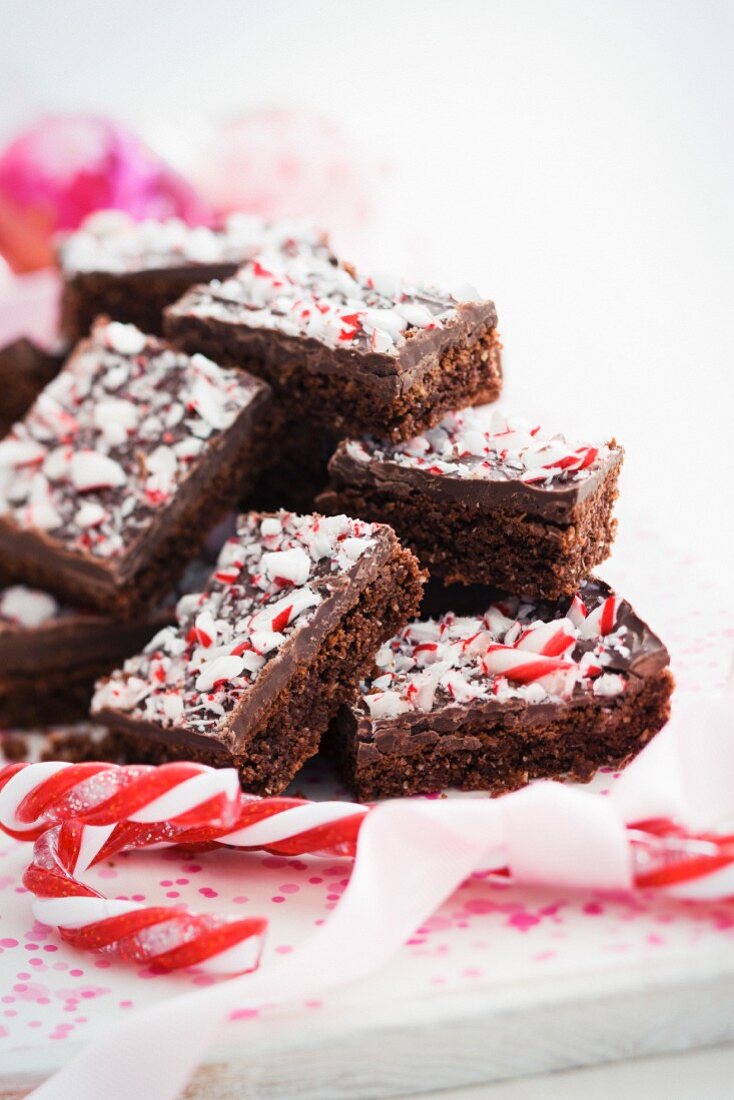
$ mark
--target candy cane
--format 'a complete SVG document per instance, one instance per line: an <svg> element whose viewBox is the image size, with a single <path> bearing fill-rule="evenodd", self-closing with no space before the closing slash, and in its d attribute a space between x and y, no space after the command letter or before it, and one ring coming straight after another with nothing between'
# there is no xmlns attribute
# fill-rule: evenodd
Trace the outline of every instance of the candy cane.
<svg viewBox="0 0 734 1100"><path fill-rule="evenodd" d="M734 897L734 834L712 833L690 834L668 819L656 819L629 826L628 833L632 852L636 886L642 889L655 889L677 898L691 900L709 900Z"/></svg>
<svg viewBox="0 0 734 1100"><path fill-rule="evenodd" d="M78 847L69 873L78 874L124 849L177 845L217 845L289 855L318 854L354 857L360 825L371 807L345 802L315 802L283 797L260 798L242 793L233 769L216 770L200 764L168 764L157 766L49 763L31 764L15 763L0 770L0 829L17 839L42 839L52 827L73 823L78 832ZM689 834L672 822L665 819L631 825L628 830L638 886L665 889L680 896L694 895L706 878L724 885L721 869L734 868L734 837L724 834Z"/></svg>
<svg viewBox="0 0 734 1100"><path fill-rule="evenodd" d="M70 820L46 830L35 842L33 858L23 877L24 885L36 896L33 913L43 923L57 926L63 940L78 948L101 950L116 954L123 960L150 964L166 971L198 965L212 974L242 973L257 968L267 923L262 917L237 919L225 916L199 915L168 906L148 906L125 900L105 898L78 878L89 866L89 855L96 852L96 846L86 844L91 831L106 833L113 827L84 826L80 821Z"/></svg>
<svg viewBox="0 0 734 1100"><path fill-rule="evenodd" d="M308 802L302 799L282 797L260 798L242 793L237 772L193 763L172 763L154 766L95 763L72 764L62 762L34 764L15 763L0 770L0 829L19 840L37 840L50 826L74 819L88 826L111 826L89 866L124 848L169 845L215 844L260 849L279 855L296 855L312 852L335 855L354 855L358 828L369 807L343 802Z"/></svg>
<svg viewBox="0 0 734 1100"><path fill-rule="evenodd" d="M121 958L172 969L198 964L215 973L237 973L257 967L266 926L265 920L191 914L178 908L149 906L104 897L80 879L86 870L121 850L180 844L260 849L287 855L318 853L354 857L359 830L370 807L340 802L317 803L287 798L259 798L242 794L234 769L215 770L199 764L167 764L158 767L52 763L10 765L0 771L0 829L19 839L35 841L33 858L23 882L35 896L34 912L38 919L58 927L63 938L74 946L116 952ZM691 900L734 896L734 835L688 833L670 820L662 819L629 825L627 833L635 886ZM512 869L493 864L495 872L512 878Z"/></svg>
<svg viewBox="0 0 734 1100"><path fill-rule="evenodd" d="M261 918L235 919L219 916L197 915L173 907L152 907L117 899L107 899L79 879L86 870L120 851L155 846L216 844L292 855L316 850L333 855L354 855L357 829L368 808L342 803L313 803L287 798L260 799L242 794L236 771L188 763L123 767L105 763L12 764L0 771L0 829L19 840L35 840L33 860L24 877L25 886L35 895L34 914L42 922L58 926L63 939L75 946L116 952L121 958L169 970L198 965L213 973L240 973L257 966L267 922Z"/></svg>

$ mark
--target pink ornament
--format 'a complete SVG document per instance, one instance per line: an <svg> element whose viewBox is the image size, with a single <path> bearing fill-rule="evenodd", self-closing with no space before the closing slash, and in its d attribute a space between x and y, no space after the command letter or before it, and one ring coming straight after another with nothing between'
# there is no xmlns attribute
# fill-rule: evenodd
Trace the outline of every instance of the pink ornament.
<svg viewBox="0 0 734 1100"><path fill-rule="evenodd" d="M75 229L88 214L98 209L112 208L126 211L138 219L177 216L192 224L210 222L210 211L191 186L130 131L106 118L90 116L48 117L18 136L0 156L0 251L15 271L31 271L53 262L52 236L58 231Z"/></svg>

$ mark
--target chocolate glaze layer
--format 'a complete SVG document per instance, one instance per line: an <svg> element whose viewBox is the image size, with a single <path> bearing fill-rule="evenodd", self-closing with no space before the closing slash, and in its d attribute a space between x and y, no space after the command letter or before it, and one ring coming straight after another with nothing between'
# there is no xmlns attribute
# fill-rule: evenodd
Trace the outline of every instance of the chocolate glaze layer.
<svg viewBox="0 0 734 1100"><path fill-rule="evenodd" d="M416 747L439 736L446 749L470 750L479 746L461 734L462 727L469 725L476 727L505 715L521 715L524 724L532 728L541 728L553 720L564 710L588 704L591 695L578 684L569 700L531 703L516 698L503 702L495 698L473 700L469 703L444 705L429 712L406 712L387 719L372 719L364 703L360 699L351 709L343 708L339 719L342 735L357 740L358 761L373 758L375 753L391 753ZM628 658L614 651L605 672L618 673L634 679L655 676L669 665L669 652L660 639L638 615L627 601L620 601L616 629L623 627L628 631L626 642L630 651ZM580 589L586 604L595 606L611 594L611 589L603 581L593 578ZM538 617L547 620L562 616L571 600L564 600L557 603L543 601L538 604ZM595 697L601 708L619 707L622 696ZM577 656L593 646L594 642L579 640L573 653Z"/></svg>
<svg viewBox="0 0 734 1100"><path fill-rule="evenodd" d="M132 268L123 271L113 272L97 269L66 274L66 282L83 287L93 281L96 287L112 287L122 283L137 291L144 291L153 279L158 280L164 279L169 282L173 293L182 293L195 282L199 283L212 280L226 279L236 272L239 263L226 261L211 263L200 263L192 260L184 264L179 262L164 266Z"/></svg>
<svg viewBox="0 0 734 1100"><path fill-rule="evenodd" d="M417 493L432 500L444 501L479 514L500 508L524 514L531 514L554 523L567 523L572 521L575 508L597 490L611 471L623 461L622 448L614 452L594 471L583 479L560 482L546 486L526 483L518 479L469 478L447 474L435 474L418 467L406 466L373 454L368 462L361 461L350 453L348 441L343 441L338 446L328 465L332 493L346 486L364 487L396 500L406 499Z"/></svg>

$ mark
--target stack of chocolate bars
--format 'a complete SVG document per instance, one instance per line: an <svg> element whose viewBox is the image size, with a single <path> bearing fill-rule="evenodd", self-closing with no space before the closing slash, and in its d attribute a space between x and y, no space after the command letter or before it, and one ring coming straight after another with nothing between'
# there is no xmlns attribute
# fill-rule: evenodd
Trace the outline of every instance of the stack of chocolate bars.
<svg viewBox="0 0 734 1100"><path fill-rule="evenodd" d="M178 221L136 223L116 211L89 219L61 248L63 362L25 342L0 351L0 379L16 421L0 442L0 726L15 729L91 717L109 731L103 750L127 761L155 762L184 757L236 768L250 792L280 793L319 750L333 754L358 798L374 799L454 787L499 792L541 776L589 778L600 765L619 765L636 753L667 719L672 684L666 648L626 602L590 573L610 554L621 449L614 440L599 444L570 441L498 409L502 377L496 308L469 288L452 292L364 274L335 255L321 232L235 214L220 229L188 228Z"/></svg>

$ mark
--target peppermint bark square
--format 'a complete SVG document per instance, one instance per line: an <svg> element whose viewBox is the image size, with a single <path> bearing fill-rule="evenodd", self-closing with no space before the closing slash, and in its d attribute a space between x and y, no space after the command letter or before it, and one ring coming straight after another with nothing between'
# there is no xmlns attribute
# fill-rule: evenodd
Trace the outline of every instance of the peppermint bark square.
<svg viewBox="0 0 734 1100"><path fill-rule="evenodd" d="M192 288L166 312L165 332L187 350L203 351L222 362L238 364L267 379L287 410L322 425L341 437L369 431L391 439L405 439L436 423L448 409L496 399L502 385L496 308L467 287L454 293L391 279L361 276L350 264L340 263L324 243L292 241L287 248L264 250L258 257L244 264L233 278Z"/></svg>
<svg viewBox="0 0 734 1100"><path fill-rule="evenodd" d="M130 325L100 321L28 412L0 444L0 571L6 578L49 590L69 602L128 619L168 593L211 529L258 473L269 395L266 384L239 371L224 370L203 356L187 356Z"/></svg>
<svg viewBox="0 0 734 1100"><path fill-rule="evenodd" d="M62 605L49 593L18 585L0 589L0 728L29 728L80 721L87 717L95 681L110 672L128 656L136 652L172 618L173 607L161 607L144 614L136 621L127 623L91 611Z"/></svg>
<svg viewBox="0 0 734 1100"><path fill-rule="evenodd" d="M137 222L123 211L108 210L94 213L60 246L58 259L63 281L60 324L62 336L72 344L87 334L96 316L106 314L117 320L132 323L147 333L162 334L162 310L175 301L193 284L232 276L241 263L267 245L274 246L304 230L289 223L269 223L251 215L233 214L218 228L188 226L178 218Z"/></svg>
<svg viewBox="0 0 734 1100"><path fill-rule="evenodd" d="M571 600L530 602L508 597L491 604L483 613L461 616L449 612L438 618L409 624L378 652L373 673L361 683L357 703L341 710L335 733L344 773L358 798L365 800L422 793L450 787L499 793L518 788L533 779L567 777L586 781L600 766L618 767L637 753L668 719L672 682L667 649L626 601L620 599L602 582L592 578Z"/></svg>
<svg viewBox="0 0 734 1100"><path fill-rule="evenodd" d="M538 427L487 406L448 414L437 427L405 443L389 445L371 437L341 443L329 463L330 488L317 499L317 506L326 512L337 511L391 524L432 575L445 583L484 584L516 593L553 598L573 594L596 566L608 557L617 525L612 515L623 451L614 441L604 444L569 442L564 436L547 434Z"/></svg>
<svg viewBox="0 0 734 1100"><path fill-rule="evenodd" d="M129 744L130 758L155 762L183 757L238 768L246 790L275 794L285 788L301 765L317 752L322 737L341 705L354 697L358 680L368 672L379 646L418 609L423 578L413 554L402 548L391 528L342 517L298 516L283 511L273 514L251 513L241 518L236 535L225 544L213 576L202 593L184 598L177 607L177 624L164 630L136 657L98 685L91 714Z"/></svg>

